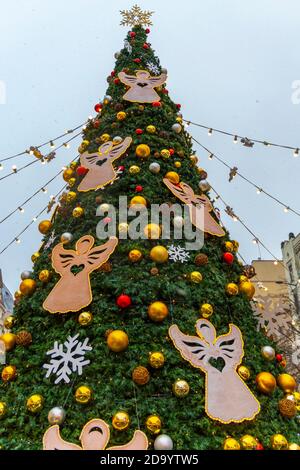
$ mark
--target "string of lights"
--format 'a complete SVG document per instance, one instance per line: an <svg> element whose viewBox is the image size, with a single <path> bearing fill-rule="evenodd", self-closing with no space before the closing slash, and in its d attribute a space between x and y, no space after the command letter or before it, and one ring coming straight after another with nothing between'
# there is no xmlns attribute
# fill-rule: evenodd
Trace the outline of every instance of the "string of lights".
<svg viewBox="0 0 300 470"><path fill-rule="evenodd" d="M233 137L233 142L237 144L239 140L244 146L252 148L255 142L263 145L267 147L276 147L284 149L288 149L293 151L293 156L298 158L299 154L299 147L296 147L288 145L279 144L264 140L242 136L236 133L232 133L227 131L218 129L200 124L192 121L183 119L184 122L188 125L193 125L207 130L210 137L214 132Z"/></svg>
<svg viewBox="0 0 300 470"><path fill-rule="evenodd" d="M192 136L192 140L196 143L202 148L209 154L209 160L215 159L229 169L233 179L237 175L249 184L256 189L257 194L263 193L274 201L279 204L284 208L284 212L293 212L295 215L300 216L300 212L299 212L277 198L252 181L248 178L241 174L236 167L232 168L222 159L202 144L196 139Z"/></svg>

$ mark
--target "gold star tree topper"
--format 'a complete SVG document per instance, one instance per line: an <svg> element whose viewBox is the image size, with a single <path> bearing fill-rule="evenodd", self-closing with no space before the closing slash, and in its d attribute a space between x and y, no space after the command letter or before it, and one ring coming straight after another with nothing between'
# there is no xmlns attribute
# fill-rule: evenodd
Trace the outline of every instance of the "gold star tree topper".
<svg viewBox="0 0 300 470"><path fill-rule="evenodd" d="M150 18L154 12L152 11L143 11L138 5L134 5L131 9L132 10L124 10L120 11L121 14L123 18L120 24L124 26L130 26L132 27L137 25L146 26L150 26L153 24Z"/></svg>

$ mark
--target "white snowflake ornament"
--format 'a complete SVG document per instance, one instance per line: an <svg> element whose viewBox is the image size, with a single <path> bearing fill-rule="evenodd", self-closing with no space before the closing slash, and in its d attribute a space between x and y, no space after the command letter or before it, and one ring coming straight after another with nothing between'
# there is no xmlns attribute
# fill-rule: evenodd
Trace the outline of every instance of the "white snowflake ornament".
<svg viewBox="0 0 300 470"><path fill-rule="evenodd" d="M146 64L147 67L150 72L155 75L159 75L160 74L160 70L159 68L154 62L148 61Z"/></svg>
<svg viewBox="0 0 300 470"><path fill-rule="evenodd" d="M57 377L54 383L57 384L63 381L67 383L71 382L69 376L73 373L77 372L78 375L82 375L83 367L89 364L91 360L85 360L84 357L86 352L92 350L92 347L88 345L89 338L87 338L82 342L77 340L79 334L72 337L70 335L65 342L60 344L56 340L54 343L54 347L45 354L51 356L50 363L43 365L43 368L47 369L46 378L49 378L52 373Z"/></svg>
<svg viewBox="0 0 300 470"><path fill-rule="evenodd" d="M132 52L132 47L128 40L125 40L124 43L124 47L130 55Z"/></svg>
<svg viewBox="0 0 300 470"><path fill-rule="evenodd" d="M179 246L176 246L172 244L173 245L168 246L168 250L169 258L171 261L184 263L185 262L189 259L190 256L188 252L183 248Z"/></svg>

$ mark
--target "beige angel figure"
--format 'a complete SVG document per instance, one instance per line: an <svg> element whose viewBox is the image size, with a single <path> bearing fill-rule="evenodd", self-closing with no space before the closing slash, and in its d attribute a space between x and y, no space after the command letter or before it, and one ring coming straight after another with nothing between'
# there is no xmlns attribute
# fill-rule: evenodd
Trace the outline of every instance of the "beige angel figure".
<svg viewBox="0 0 300 470"><path fill-rule="evenodd" d="M154 89L154 88L159 86L166 82L167 77L167 73L163 73L158 76L151 76L147 70L137 70L135 76L126 74L125 72L120 72L118 76L121 82L129 86L129 90L124 94L123 99L131 102L148 103L152 103L158 101L160 101L160 97Z"/></svg>
<svg viewBox="0 0 300 470"><path fill-rule="evenodd" d="M205 410L208 416L213 419L226 424L232 422L241 422L245 420L252 420L260 412L260 404L237 372L237 367L241 362L244 354L243 347L243 341L241 332L236 325L230 324L228 333L217 337L215 328L207 319L202 319L197 321L195 326L198 336L190 336L185 334L180 331L177 325L172 325L169 330L169 334L175 346L179 351L182 357L189 362L192 366L200 369L205 373L206 377L205 386L206 390L205 405Z"/></svg>
<svg viewBox="0 0 300 470"><path fill-rule="evenodd" d="M213 207L209 199L206 195L196 195L191 187L187 184L183 182L176 184L172 183L166 177L163 180L165 184L174 195L183 202L188 205L189 208L190 218L193 225L200 230L206 233L220 237L225 235L224 231L217 221L212 217L210 213L213 209Z"/></svg>
<svg viewBox="0 0 300 470"><path fill-rule="evenodd" d="M47 297L43 304L43 308L52 313L59 313L76 312L90 304L92 300L92 293L90 283L90 273L106 262L115 249L119 240L115 237L110 237L108 241L102 245L93 247L94 243L94 239L90 234L82 237L77 241L75 250L66 250L61 242L52 249L52 264L54 269L61 277Z"/></svg>
<svg viewBox="0 0 300 470"><path fill-rule="evenodd" d="M133 138L127 137L119 144L114 146L112 141L109 141L102 144L97 152L91 154L87 152L83 153L80 158L81 165L88 169L88 171L78 186L78 190L82 192L86 192L91 190L95 190L106 185L115 180L116 176L116 173L113 167L113 162L121 156L128 148L131 144Z"/></svg>
<svg viewBox="0 0 300 470"><path fill-rule="evenodd" d="M83 428L80 436L81 446L65 441L60 434L60 430L58 425L54 425L47 429L43 437L43 450L121 450L148 450L148 440L146 435L140 430L136 430L131 441L124 445L111 447L106 449L108 443L110 438L110 429L106 422L100 419L91 419Z"/></svg>

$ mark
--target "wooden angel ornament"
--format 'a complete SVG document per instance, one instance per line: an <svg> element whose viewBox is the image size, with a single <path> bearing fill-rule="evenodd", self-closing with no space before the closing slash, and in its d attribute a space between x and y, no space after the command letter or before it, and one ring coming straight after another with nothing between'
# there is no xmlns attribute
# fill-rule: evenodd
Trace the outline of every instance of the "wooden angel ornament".
<svg viewBox="0 0 300 470"><path fill-rule="evenodd" d="M47 429L43 437L43 450L121 450L148 450L148 440L146 435L140 430L136 430L131 441L124 445L111 447L106 449L108 443L110 438L110 429L106 422L100 419L91 419L83 428L80 436L81 446L63 440L60 435L60 430L58 425L54 425Z"/></svg>
<svg viewBox="0 0 300 470"><path fill-rule="evenodd" d="M205 387L206 391L205 402L205 411L210 418L226 424L233 422L239 423L245 420L252 420L260 411L260 404L237 372L237 368L240 364L244 355L242 334L238 327L234 324L230 324L228 333L217 337L215 327L206 319L197 320L195 327L198 336L192 336L182 333L179 329L177 325L172 325L169 330L169 334L175 346L179 351L182 357L186 360L194 367L201 369L205 374Z"/></svg>
<svg viewBox="0 0 300 470"><path fill-rule="evenodd" d="M151 76L147 70L137 70L135 76L126 74L125 72L120 72L118 76L121 82L130 87L123 97L124 100L132 102L145 103L152 103L158 101L160 101L160 97L154 89L154 88L159 86L166 82L167 77L167 73L163 73L158 76Z"/></svg>
<svg viewBox="0 0 300 470"><path fill-rule="evenodd" d="M52 249L52 264L54 269L61 277L46 299L43 304L43 308L51 313L59 313L76 312L83 308L87 307L92 301L92 295L90 283L90 273L98 268L108 260L110 256L114 251L118 243L117 237L110 237L107 242L99 246L94 247L94 239L90 234L82 237L77 241L75 250L66 250L61 242Z"/></svg>
<svg viewBox="0 0 300 470"><path fill-rule="evenodd" d="M80 158L81 165L88 169L88 171L78 186L78 191L85 192L92 190L95 190L106 185L115 180L116 176L116 173L113 167L113 162L121 156L128 148L131 144L132 138L127 136L120 144L114 145L112 141L109 141L102 144L97 152L93 153L84 152Z"/></svg>
<svg viewBox="0 0 300 470"><path fill-rule="evenodd" d="M166 178L163 179L165 184L174 195L183 202L188 205L189 208L190 218L193 225L200 230L211 235L220 237L226 235L223 229L211 215L210 213L213 209L212 205L209 199L206 195L196 195L191 187L187 184L183 182L176 184L173 183Z"/></svg>

